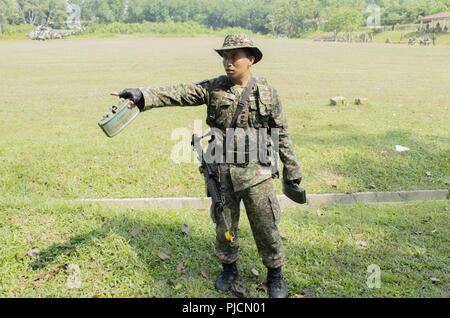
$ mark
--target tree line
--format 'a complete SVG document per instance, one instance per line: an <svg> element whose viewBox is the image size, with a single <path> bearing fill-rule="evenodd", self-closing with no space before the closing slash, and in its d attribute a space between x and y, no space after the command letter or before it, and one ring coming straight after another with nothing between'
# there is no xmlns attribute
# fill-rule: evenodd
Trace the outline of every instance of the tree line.
<svg viewBox="0 0 450 318"><path fill-rule="evenodd" d="M450 11L450 0L0 0L0 32L3 24L28 24L35 25L46 24L56 28L63 28L69 20L75 23L79 19L84 26L91 23L106 24L115 22L128 23L157 22L194 22L212 29L219 29L227 27L238 27L250 30L256 33L297 37L309 31L319 30L330 31L352 31L364 25L369 15L374 13L367 9L371 4L380 7L380 25L392 25L418 22L419 17L443 11Z"/></svg>

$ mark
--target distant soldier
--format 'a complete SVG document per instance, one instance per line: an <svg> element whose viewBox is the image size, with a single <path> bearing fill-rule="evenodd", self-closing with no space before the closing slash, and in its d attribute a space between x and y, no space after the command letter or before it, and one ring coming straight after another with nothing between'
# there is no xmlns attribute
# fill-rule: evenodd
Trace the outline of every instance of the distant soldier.
<svg viewBox="0 0 450 318"><path fill-rule="evenodd" d="M296 192L301 181L300 166L294 153L285 115L277 91L263 78L253 77L250 71L251 67L262 59L262 53L246 34L232 34L225 38L222 48L215 50L222 58L226 76L221 76L194 84L178 84L173 86L124 89L119 96L133 101L141 111L168 106L188 106L207 105L207 114L206 123L212 128L220 130L224 135L228 128L240 128L245 133L252 129L264 129L269 132L278 130L279 154L284 165L283 174L284 185ZM230 290L238 275L237 265L239 246L238 226L240 214L240 202L243 201L258 250L264 264L268 268L267 277L267 284L270 297L285 298L288 294L282 271L284 257L278 225L281 211L275 192L272 178L277 176L278 172L273 170L273 162L263 162L259 159L252 160L246 151L256 145L256 141L249 138L244 153L237 151L234 155L238 157L239 153L245 155L245 162L217 163L215 174L225 199L225 218L218 216L211 210L212 218L216 226L216 254L223 265L223 269L216 280L215 287L222 291ZM227 222L234 237L231 241L223 235L227 228ZM243 106L240 113L237 110L241 100ZM249 97L240 100L245 94Z"/></svg>

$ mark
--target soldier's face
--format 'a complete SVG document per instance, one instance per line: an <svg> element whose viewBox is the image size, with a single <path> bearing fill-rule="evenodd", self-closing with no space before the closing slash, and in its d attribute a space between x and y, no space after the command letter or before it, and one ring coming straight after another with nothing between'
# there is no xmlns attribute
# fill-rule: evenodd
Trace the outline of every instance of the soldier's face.
<svg viewBox="0 0 450 318"><path fill-rule="evenodd" d="M231 79L237 78L236 79L240 78L244 76L249 72L250 68L254 61L254 56L248 56L246 51L242 49L233 49L235 50L223 51L223 65L228 77L233 78Z"/></svg>

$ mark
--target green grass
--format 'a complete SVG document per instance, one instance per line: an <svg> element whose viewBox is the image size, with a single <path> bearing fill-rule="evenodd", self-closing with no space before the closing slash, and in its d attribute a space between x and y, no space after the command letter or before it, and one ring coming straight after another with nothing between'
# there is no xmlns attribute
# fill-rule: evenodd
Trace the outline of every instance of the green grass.
<svg viewBox="0 0 450 318"><path fill-rule="evenodd" d="M246 33L255 36L259 36L252 31L236 27L232 27L220 29L213 29L195 22L170 22L160 23L152 22L136 23L123 23L117 22L106 24L101 24L91 23L86 26L84 32L78 35L69 37L73 39L119 38L139 38L152 36L153 37L201 37L224 36L228 34L240 32ZM411 25L404 30L384 31L374 35L373 43L385 43L388 38L390 43L401 44L407 44L409 38L416 37L414 38L423 37L420 32L415 31L419 25ZM19 40L28 39L27 34L35 28L33 25L4 25L4 31L0 36L0 40ZM326 36L331 37L334 33L322 31L310 31L303 34L300 38L312 40ZM437 34L436 45L450 45L450 33L441 33ZM354 31L354 36L360 32L367 32L371 30L362 29L359 31ZM274 36L268 33L265 38L271 38Z"/></svg>
<svg viewBox="0 0 450 318"><path fill-rule="evenodd" d="M115 38L134 38L154 36L155 37L197 37L220 36L224 36L228 34L242 32L252 35L256 34L249 30L237 27L231 27L219 29L213 29L195 22L174 22L170 21L167 22L121 23L117 22L106 24L91 23L85 26L84 30L81 34L70 36L70 39ZM32 25L5 25L4 31L0 36L0 40L7 40L28 39L28 33L36 28Z"/></svg>
<svg viewBox="0 0 450 318"><path fill-rule="evenodd" d="M5 195L20 197L78 198L83 197L127 197L204 196L204 186L188 143L186 150L192 154L192 162L175 165L170 158L172 149L179 140L171 140L172 131L177 128L193 130L194 120L205 120L205 107L156 109L142 114L122 133L111 139L106 138L97 125L105 110L117 100L108 93L127 87L201 81L223 73L219 56L211 49L222 45L222 38L197 38L175 39L146 38L142 39L106 39L50 42L18 41L0 43L0 67L2 74L0 112L0 191ZM450 116L448 96L448 50L443 48L325 43L291 40L257 39L266 57L254 67L254 74L266 76L279 91L287 116L295 152L302 162L305 187L312 193L426 189L447 188L450 182L449 163L449 128ZM350 105L342 107L328 106L329 97L337 95L347 96ZM359 96L369 97L369 105L352 106L353 99ZM411 152L397 153L394 148L398 144L411 148Z"/></svg>
<svg viewBox="0 0 450 318"><path fill-rule="evenodd" d="M416 32L418 25L412 25L408 28L403 30L395 30L393 31L389 30L380 32L374 34L372 43L379 44L384 44L388 39L390 44L408 44L408 40L411 38L420 38L425 36L420 32ZM334 34L333 32L317 31L312 31L304 34L301 38L312 40L323 38L332 38ZM450 45L450 33L440 33L436 34L436 38L435 45L440 46L446 46ZM358 43L357 34L365 32L370 32L370 30L363 29L353 32L353 40ZM430 45L432 45L431 34L425 35L430 38ZM338 39L342 34L344 33L338 33ZM419 46L418 41L415 46Z"/></svg>
<svg viewBox="0 0 450 318"><path fill-rule="evenodd" d="M2 247L0 255L0 297L230 297L229 293L219 293L214 290L214 280L220 269L214 255L214 238L213 225L206 211L185 209L152 211L123 209L101 205L71 205L62 201L27 201L15 202L3 199L0 204L0 243ZM290 294L311 297L448 297L448 253L449 221L448 202L428 202L405 205L332 206L318 210L314 208L289 209L284 211L280 229L283 235L287 261L284 268ZM257 254L247 219L243 217L240 230L241 250L239 265L242 281L252 297L268 297L265 293L256 289L256 285L264 281L266 272ZM377 264L381 270L381 289L370 289L367 285L367 266ZM81 288L68 288L67 282L69 275L66 267L70 264L79 265L81 275ZM184 222L191 228L188 236L181 234L180 228ZM164 262L157 256L160 250L171 256L170 260ZM37 247L40 252L37 256L26 256L27 252ZM176 269L181 262L187 273L178 273ZM133 229L141 229L141 234L135 237L130 234ZM256 268L260 274L258 278L251 274L251 268ZM205 268L210 274L206 279L200 274ZM366 241L367 247L361 247L357 241ZM436 277L439 282L433 283L429 277Z"/></svg>
<svg viewBox="0 0 450 318"><path fill-rule="evenodd" d="M41 42L25 40L0 42L0 194L0 296L47 297L110 296L202 297L229 296L214 292L213 280L220 268L213 254L214 239L213 228L207 212L187 209L153 211L124 209L112 206L70 204L67 199L87 197L127 197L204 196L204 185L195 162L176 165L170 161L171 149L179 141L170 139L174 128L193 129L194 120L205 120L205 107L156 109L142 114L122 133L111 139L104 136L97 124L103 113L116 99L108 93L127 87L201 81L223 73L219 56L211 49L222 45L223 38L146 38L88 39ZM309 41L257 38L257 42L264 53L264 59L254 67L254 74L265 76L279 91L287 116L296 154L302 161L305 188L310 193L425 189L449 188L449 152L448 49L441 47L416 47L370 44L317 43ZM309 297L338 296L387 296L448 297L448 213L445 201L385 206L337 206L286 210L280 226L284 235L287 258L286 273L291 294L303 294ZM240 263L243 281L254 297L266 297L265 293L256 291L255 284L264 281L264 270L259 258L245 217L241 231L243 257ZM378 291L366 288L366 269L371 264L378 264L382 271L382 287ZM68 289L66 265L79 264L83 281L82 289ZM343 94L350 102L348 106L328 107L328 98ZM357 96L369 97L369 105L355 106L351 102ZM180 236L179 226L188 223L192 231L189 236ZM167 252L172 259L164 263L156 256L159 251ZM398 144L411 148L411 152L397 153L394 147ZM25 255L33 248L40 248L40 254L34 258ZM176 267L181 262L187 269L187 274L176 273ZM129 232L136 228L143 230L141 236L133 237ZM261 277L251 277L252 266L260 271ZM199 274L206 267L211 277L207 280ZM358 248L357 241L368 242L367 249ZM431 283L430 276L438 278L439 282Z"/></svg>
<svg viewBox="0 0 450 318"><path fill-rule="evenodd" d="M28 39L28 33L35 29L35 26L26 24L22 24L24 25L3 25L3 31L0 35L0 40L9 40Z"/></svg>
<svg viewBox="0 0 450 318"><path fill-rule="evenodd" d="M385 31L375 35L373 41L375 43L385 43L387 39L392 43L408 44L408 40L411 38L420 38L425 36L420 32L408 31ZM450 45L450 33L441 33L436 34L436 38L435 45ZM431 35L432 34L428 34L427 36L430 40L432 46ZM416 46L420 45L416 42Z"/></svg>

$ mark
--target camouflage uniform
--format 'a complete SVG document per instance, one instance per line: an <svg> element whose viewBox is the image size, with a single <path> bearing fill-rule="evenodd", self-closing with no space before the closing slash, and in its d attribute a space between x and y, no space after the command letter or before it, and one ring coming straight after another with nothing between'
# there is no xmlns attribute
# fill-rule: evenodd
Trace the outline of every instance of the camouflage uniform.
<svg viewBox="0 0 450 318"><path fill-rule="evenodd" d="M226 241L224 236L225 228L223 220L212 212L212 216L216 226L216 254L222 263L229 264L237 260L238 256L238 226L240 201L243 200L259 253L265 265L270 268L276 268L282 265L283 259L282 245L277 226L281 213L274 189L272 177L273 173L271 163L262 163L258 160L249 160L242 164L226 164L226 174L223 178L226 184L225 203L225 212L227 219L231 221L231 230L236 236L236 240L232 242ZM229 127L243 88L236 86L225 75L213 79L194 84L180 84L164 87L150 87L140 88L145 98L145 106L144 111L152 108L168 106L186 106L207 105L207 114L206 123L212 128L217 128L224 132ZM264 78L256 78L256 83L244 108L237 121L237 126L244 134L251 128L279 128L279 155L284 165L283 176L285 180L292 180L301 178L299 164L294 154L285 116L276 90L270 86ZM257 143L249 137L246 147L252 147Z"/></svg>

